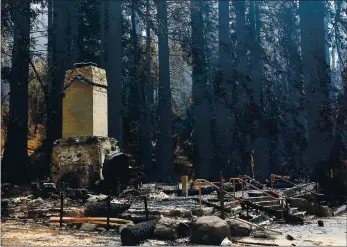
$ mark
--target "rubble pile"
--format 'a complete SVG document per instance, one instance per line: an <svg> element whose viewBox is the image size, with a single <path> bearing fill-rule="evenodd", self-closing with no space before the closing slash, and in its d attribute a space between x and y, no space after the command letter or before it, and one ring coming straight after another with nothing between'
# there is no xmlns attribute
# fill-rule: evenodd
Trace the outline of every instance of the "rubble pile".
<svg viewBox="0 0 347 247"><path fill-rule="evenodd" d="M18 194L7 195L2 198L2 220L22 220L46 224L58 228L60 223L65 230L73 229L83 232L106 232L113 231L114 236L119 238L123 245L140 245L164 243L166 245L186 245L197 244L218 245L247 244L264 239L271 240L280 238L293 241L294 237L285 236L277 230L270 229L275 225L284 223L305 225L305 221L311 221L318 217L330 217L336 214L341 214L346 208L346 204L333 209L316 201L311 198L323 198L316 193L312 184L301 185L297 187L293 186L288 189L276 190L281 196L290 195L281 199L274 196L264 187L262 191L247 188L243 191L235 191L235 198L233 193L224 193L224 206L220 204L221 195L213 188L208 189L212 192L204 194L200 199L199 193L183 197L174 192L177 187L152 184L143 184L136 194L127 192L134 190L130 188L120 197L101 194L97 194L85 189L76 189L66 188L63 192L51 183L33 183L30 190L26 190ZM242 239L247 238L248 242L242 244Z"/></svg>

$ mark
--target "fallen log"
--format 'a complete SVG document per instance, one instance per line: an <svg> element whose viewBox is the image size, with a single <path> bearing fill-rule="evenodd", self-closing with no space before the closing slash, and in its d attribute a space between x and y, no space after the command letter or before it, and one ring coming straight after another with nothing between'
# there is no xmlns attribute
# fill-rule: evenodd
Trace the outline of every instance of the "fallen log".
<svg viewBox="0 0 347 247"><path fill-rule="evenodd" d="M347 209L347 205L343 205L339 207L333 211L333 216L335 216L343 212Z"/></svg>
<svg viewBox="0 0 347 247"><path fill-rule="evenodd" d="M235 241L233 242L244 244L254 245L269 246L280 246L277 244L265 243L257 242L253 242L239 241Z"/></svg>
<svg viewBox="0 0 347 247"><path fill-rule="evenodd" d="M106 222L108 218L104 217L63 217L63 222L68 223L91 223L91 221L100 222ZM130 220L121 219L117 218L109 218L110 222L113 223L123 224L132 223L132 221ZM60 221L60 217L50 217L50 222L58 222Z"/></svg>
<svg viewBox="0 0 347 247"><path fill-rule="evenodd" d="M84 216L91 217L107 217L109 213L109 215L109 217L115 217L129 209L131 205L130 204L112 203L111 201L109 212L108 213L107 204L107 200L103 200L105 201L91 202L87 203L86 208L84 214Z"/></svg>
<svg viewBox="0 0 347 247"><path fill-rule="evenodd" d="M121 230L121 233L120 231L122 245L129 246L134 246L139 244L140 242L154 237L154 231L155 227L159 220L160 219L155 219L153 220L152 220L133 225L128 226Z"/></svg>

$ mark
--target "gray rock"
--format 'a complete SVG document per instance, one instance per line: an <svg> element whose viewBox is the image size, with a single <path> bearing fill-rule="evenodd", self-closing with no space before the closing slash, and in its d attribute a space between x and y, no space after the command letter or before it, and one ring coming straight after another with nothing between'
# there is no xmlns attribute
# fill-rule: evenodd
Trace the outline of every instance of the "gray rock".
<svg viewBox="0 0 347 247"><path fill-rule="evenodd" d="M97 224L83 223L80 228L79 230L82 231L91 232L96 230L98 226Z"/></svg>
<svg viewBox="0 0 347 247"><path fill-rule="evenodd" d="M226 219L227 224L228 223L230 230L231 236L238 237L249 236L251 232L251 227L247 224L235 219Z"/></svg>
<svg viewBox="0 0 347 247"><path fill-rule="evenodd" d="M198 244L211 245L220 245L222 241L226 238L231 239L231 236L229 226L227 222L215 216L204 216L197 219L192 225L192 231L191 242Z"/></svg>
<svg viewBox="0 0 347 247"><path fill-rule="evenodd" d="M307 211L308 214L315 215L321 217L328 217L332 216L332 210L327 206L322 206L318 204L311 202L305 199L299 198L291 198L290 200L290 204L292 207L296 207L301 211Z"/></svg>
<svg viewBox="0 0 347 247"><path fill-rule="evenodd" d="M178 238L184 238L189 236L190 234L190 228L188 224L184 222L177 220L165 217L162 217L158 222L156 225L154 232L155 237L162 240L175 240Z"/></svg>
<svg viewBox="0 0 347 247"><path fill-rule="evenodd" d="M157 224L154 230L154 234L156 238L164 240L176 240L178 237L178 228L179 222L175 220L166 217L162 217Z"/></svg>

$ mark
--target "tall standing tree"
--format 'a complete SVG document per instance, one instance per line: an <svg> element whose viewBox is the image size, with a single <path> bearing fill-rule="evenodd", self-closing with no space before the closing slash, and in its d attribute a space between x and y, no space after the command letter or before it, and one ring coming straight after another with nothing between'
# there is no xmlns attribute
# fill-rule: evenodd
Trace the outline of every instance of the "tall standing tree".
<svg viewBox="0 0 347 247"><path fill-rule="evenodd" d="M233 139L234 145L236 144L235 149L238 151L234 153L233 161L234 160L240 164L239 171L245 174L247 169L247 165L246 162L248 157L246 152L247 138L248 124L246 120L247 114L245 108L249 101L248 93L249 83L249 77L247 69L248 62L247 58L246 25L246 2L244 1L238 0L233 2L235 10L236 18L236 31L237 41L236 45L237 73L236 79L237 83L236 93L232 94L233 100L233 111L235 118L235 135L237 138Z"/></svg>
<svg viewBox="0 0 347 247"><path fill-rule="evenodd" d="M10 82L10 106L7 138L5 146L3 161L2 160L3 174L9 173L7 178L15 182L27 182L29 177L28 173L30 170L29 164L30 164L27 147L28 129L28 94L30 47L30 16L31 12L29 0L21 0L12 2L13 13L12 11L12 19L14 31L12 53L11 77Z"/></svg>
<svg viewBox="0 0 347 247"><path fill-rule="evenodd" d="M69 13L70 27L71 43L70 53L69 57L71 58L71 62L74 63L78 62L79 57L80 59L80 54L78 44L79 31L78 26L79 28L78 22L80 13L79 8L78 1L72 1L68 3L69 5Z"/></svg>
<svg viewBox="0 0 347 247"><path fill-rule="evenodd" d="M151 69L151 43L150 8L150 0L146 0L146 34L145 53L146 51L145 60L145 77L146 77L144 89L145 91L145 101L144 105L145 115L145 119L144 133L142 142L143 152L142 154L144 167L146 174L149 175L153 173L152 166L152 128L151 123L152 125L152 113L154 106L153 89L153 85Z"/></svg>
<svg viewBox="0 0 347 247"><path fill-rule="evenodd" d="M215 109L216 115L212 122L215 134L212 137L215 143L214 161L218 166L217 172L222 171L225 175L230 176L232 175L232 163L227 161L229 160L229 150L232 150L232 135L235 129L232 112L233 108L232 100L234 100L234 94L236 94L235 88L236 88L235 80L234 57L233 45L230 29L230 10L229 1L220 0L218 3L218 25L219 47L219 58L217 74L215 81Z"/></svg>
<svg viewBox="0 0 347 247"><path fill-rule="evenodd" d="M202 2L198 0L192 0L191 5L192 40L192 78L193 82L192 89L193 104L194 128L194 138L196 149L196 159L194 163L197 164L196 171L196 177L208 177L212 176L210 168L211 160L210 140L211 142L210 131L210 123L209 108L207 84L206 63L204 38L203 27L203 13Z"/></svg>
<svg viewBox="0 0 347 247"><path fill-rule="evenodd" d="M100 12L100 46L101 44L100 51L100 65L103 69L105 67L105 63L107 55L106 53L107 47L106 49L107 35L107 20L108 2L104 1L101 1L100 4L99 8Z"/></svg>
<svg viewBox="0 0 347 247"><path fill-rule="evenodd" d="M327 59L325 37L325 1L300 1L300 19L301 41L303 69L305 89L306 99L306 107L308 119L308 129L309 135L307 151L305 157L306 164L310 169L314 169L317 165L327 159L332 145L332 126L329 99L329 88L330 84L329 67L327 63Z"/></svg>
<svg viewBox="0 0 347 247"><path fill-rule="evenodd" d="M169 52L168 37L168 21L167 0L159 0L157 4L158 32L159 65L159 101L158 105L159 127L159 131L157 153L157 164L160 171L160 180L169 181L175 181L173 161L173 150L172 127L172 115L171 100L170 77Z"/></svg>
<svg viewBox="0 0 347 247"><path fill-rule="evenodd" d="M49 167L48 165L51 159L51 153L54 142L62 137L62 105L64 81L66 70L72 67L71 53L67 50L71 47L71 36L69 29L71 23L65 20L69 20L68 15L69 3L64 0L52 0L52 17L49 17L49 29L52 25L51 31L49 35L50 39L48 40L49 62L50 77L48 97L49 97L47 119L45 147L46 159L43 161L46 165L42 168L44 173L48 174Z"/></svg>
<svg viewBox="0 0 347 247"><path fill-rule="evenodd" d="M286 138L286 145L288 149L288 154L295 168L299 168L303 165L302 163L303 153L306 147L305 128L305 117L304 92L303 71L300 50L300 35L298 22L297 9L295 1L287 1L281 10L281 25L283 32L281 40L284 52L284 56L286 59L286 65L288 90L288 98L286 111L289 119L287 119L288 131L288 135Z"/></svg>
<svg viewBox="0 0 347 247"><path fill-rule="evenodd" d="M254 150L254 161L256 165L255 170L258 179L264 178L268 174L269 164L266 149L266 141L264 137L262 120L263 118L263 88L264 81L263 72L263 55L264 53L261 38L261 24L262 26L260 15L260 3L256 1L251 1L249 9L249 30L247 35L248 37L248 44L250 52L250 59L249 63L251 79L250 90L250 95L249 110L248 112L251 125L249 133L251 142L251 149ZM249 172L251 166L246 164L247 170ZM248 157L251 154L247 153Z"/></svg>
<svg viewBox="0 0 347 247"><path fill-rule="evenodd" d="M122 28L121 24L122 20L121 1L118 1L110 1L108 4L108 10L107 41L107 46L104 52L108 53L107 54L105 65L108 82L108 133L109 137L113 137L119 139L121 147L123 147L122 138L122 84L121 80L122 76L122 46L121 42L122 34Z"/></svg>

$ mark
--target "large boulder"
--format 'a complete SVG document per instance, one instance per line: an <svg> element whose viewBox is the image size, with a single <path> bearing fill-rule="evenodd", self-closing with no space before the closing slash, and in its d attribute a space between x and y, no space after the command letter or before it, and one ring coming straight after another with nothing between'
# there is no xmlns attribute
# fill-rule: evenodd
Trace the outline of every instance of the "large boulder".
<svg viewBox="0 0 347 247"><path fill-rule="evenodd" d="M189 236L190 230L189 226L186 224L177 220L165 217L162 217L158 222L155 228L154 233L155 237L159 239L166 240L176 240L177 238Z"/></svg>
<svg viewBox="0 0 347 247"><path fill-rule="evenodd" d="M230 230L231 236L236 237L238 237L249 236L251 232L251 227L247 224L238 220L234 219L227 219L226 222L228 223Z"/></svg>
<svg viewBox="0 0 347 247"><path fill-rule="evenodd" d="M198 244L211 245L220 245L222 241L226 238L230 239L231 237L229 226L227 222L218 217L214 216L204 216L197 219L192 225L192 229L191 242Z"/></svg>
<svg viewBox="0 0 347 247"><path fill-rule="evenodd" d="M307 211L308 214L315 215L321 217L328 217L332 216L332 210L327 206L323 206L309 201L305 199L299 198L291 198L290 200L290 204L292 207L296 207L301 211Z"/></svg>

